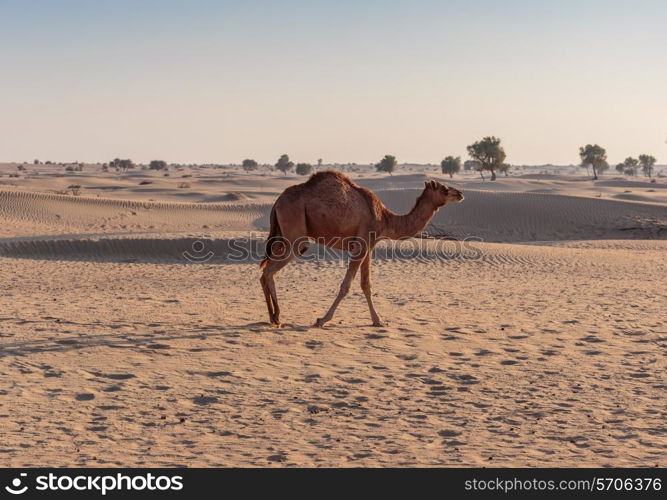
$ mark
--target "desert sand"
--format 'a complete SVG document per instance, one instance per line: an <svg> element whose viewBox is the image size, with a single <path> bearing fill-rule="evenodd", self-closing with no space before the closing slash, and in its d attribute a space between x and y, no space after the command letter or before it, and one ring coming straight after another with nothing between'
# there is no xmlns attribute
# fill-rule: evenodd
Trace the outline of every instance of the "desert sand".
<svg viewBox="0 0 667 500"><path fill-rule="evenodd" d="M467 172L450 180L431 168L403 168L392 177L357 168L350 174L357 182L376 191L391 210L408 211L427 179L435 178L464 190L466 201L441 209L428 232L447 239L422 238L377 248L373 263L374 301L387 326L373 329L358 282L326 328L311 327L332 302L347 265L340 258L306 258L290 265L276 278L285 325L278 329L269 326L257 265L272 203L284 188L305 178L262 170L249 174L235 168L171 168L168 174L138 169L121 175L87 164L82 172L65 173L63 166L29 165L16 176L16 163L0 165L0 466L666 466L667 453L666 421L667 259L667 182L607 175L594 182L578 171L519 171L492 183ZM231 253L238 243L251 251L239 258ZM81 185L78 197L69 192L70 185Z"/></svg>

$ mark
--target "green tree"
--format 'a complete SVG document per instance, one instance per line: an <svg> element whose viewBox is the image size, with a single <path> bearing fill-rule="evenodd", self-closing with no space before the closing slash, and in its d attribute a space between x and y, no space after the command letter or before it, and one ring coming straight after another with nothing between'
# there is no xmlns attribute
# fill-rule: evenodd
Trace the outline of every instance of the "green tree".
<svg viewBox="0 0 667 500"><path fill-rule="evenodd" d="M509 172L511 169L511 165L507 163L502 163L498 168L499 172L500 172L504 173L505 177L508 177Z"/></svg>
<svg viewBox="0 0 667 500"><path fill-rule="evenodd" d="M467 149L471 158L480 162L481 166L480 175L482 170L487 170L491 172L491 180L495 182L496 178L495 171L502 166L506 158L506 154L501 144L501 140L493 136L489 136L468 146Z"/></svg>
<svg viewBox="0 0 667 500"><path fill-rule="evenodd" d="M593 169L593 179L598 180L598 173L602 173L609 168L607 160L606 150L597 144L594 145L588 144L585 146L580 148L579 153L581 160L581 166L585 167L588 171L589 167Z"/></svg>
<svg viewBox="0 0 667 500"><path fill-rule="evenodd" d="M258 166L258 163L253 159L244 159L242 163L242 168L247 172L257 170Z"/></svg>
<svg viewBox="0 0 667 500"><path fill-rule="evenodd" d="M481 168L481 164L479 161L475 160L466 160L463 164L463 166L464 170L468 171L473 170L477 171Z"/></svg>
<svg viewBox="0 0 667 500"><path fill-rule="evenodd" d="M288 154L283 154L278 160L275 165L276 169L283 172L284 175L294 167L294 163L290 160Z"/></svg>
<svg viewBox="0 0 667 500"><path fill-rule="evenodd" d="M320 169L321 169L323 161L322 158L319 158L317 161L317 168Z"/></svg>
<svg viewBox="0 0 667 500"><path fill-rule="evenodd" d="M165 161L159 160L152 160L149 164L149 168L152 170L166 170L167 168L167 164Z"/></svg>
<svg viewBox="0 0 667 500"><path fill-rule="evenodd" d="M446 156L441 162L441 169L443 174L448 174L452 178L454 173L458 173L461 169L461 157Z"/></svg>
<svg viewBox="0 0 667 500"><path fill-rule="evenodd" d="M121 159L117 158L113 160L108 164L113 168L115 168L121 172L125 172L129 169L135 168L137 166L129 159Z"/></svg>
<svg viewBox="0 0 667 500"><path fill-rule="evenodd" d="M397 161L395 156L389 155L385 155L381 161L375 165L376 171L381 172L386 172L391 174L389 175L393 175L393 173L396 169L397 165Z"/></svg>
<svg viewBox="0 0 667 500"><path fill-rule="evenodd" d="M615 168L618 172L622 174L622 173L626 172L626 167L624 163L620 163L616 165Z"/></svg>
<svg viewBox="0 0 667 500"><path fill-rule="evenodd" d="M638 161L641 166L645 176L652 177L652 173L654 166L656 162L656 158L650 155L643 154L638 156Z"/></svg>
<svg viewBox="0 0 667 500"><path fill-rule="evenodd" d="M306 163L298 163L296 166L295 170L298 175L310 175L313 171L313 165Z"/></svg>
<svg viewBox="0 0 667 500"><path fill-rule="evenodd" d="M635 158L631 157L627 157L624 161L623 163L624 167L624 172L630 171L630 175L636 176L637 167L639 163L639 160Z"/></svg>

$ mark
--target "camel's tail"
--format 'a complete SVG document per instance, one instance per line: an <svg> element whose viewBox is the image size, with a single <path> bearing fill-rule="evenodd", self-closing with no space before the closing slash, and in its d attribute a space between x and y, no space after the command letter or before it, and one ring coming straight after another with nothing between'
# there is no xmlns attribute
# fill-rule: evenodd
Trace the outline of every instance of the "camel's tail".
<svg viewBox="0 0 667 500"><path fill-rule="evenodd" d="M261 261L259 265L261 270L265 267L271 257L271 252L272 246L276 238L278 238L282 235L275 208L275 204L272 208L270 215L270 230L268 238L265 245L265 258Z"/></svg>

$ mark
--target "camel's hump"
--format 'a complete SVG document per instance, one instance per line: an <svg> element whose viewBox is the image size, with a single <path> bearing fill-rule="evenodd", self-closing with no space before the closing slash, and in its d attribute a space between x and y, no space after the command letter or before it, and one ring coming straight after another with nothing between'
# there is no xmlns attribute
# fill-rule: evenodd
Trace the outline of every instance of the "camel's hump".
<svg viewBox="0 0 667 500"><path fill-rule="evenodd" d="M348 176L341 172L333 170L328 170L315 173L305 183L292 187L301 194L304 190L317 189L323 187L327 189L340 189L347 191L353 190L360 194L366 201L371 212L375 218L380 218L385 210L384 206L376 195L370 190L359 185L352 181Z"/></svg>
<svg viewBox="0 0 667 500"><path fill-rule="evenodd" d="M348 184L357 187L357 186L348 176L343 173L339 171L331 170L324 171L318 172L312 175L305 184L311 186L319 183L324 180L333 180Z"/></svg>

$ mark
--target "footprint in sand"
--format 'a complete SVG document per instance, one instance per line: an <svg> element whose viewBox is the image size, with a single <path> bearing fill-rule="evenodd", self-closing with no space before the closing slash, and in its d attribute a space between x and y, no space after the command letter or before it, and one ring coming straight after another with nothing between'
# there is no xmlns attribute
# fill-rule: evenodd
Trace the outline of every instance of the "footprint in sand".
<svg viewBox="0 0 667 500"><path fill-rule="evenodd" d="M308 348L313 350L322 346L323 344L323 342L314 340L310 340L306 342L305 341L305 346Z"/></svg>
<svg viewBox="0 0 667 500"><path fill-rule="evenodd" d="M447 429L438 432L439 436L444 437L453 437L460 436L461 432L453 430Z"/></svg>
<svg viewBox="0 0 667 500"><path fill-rule="evenodd" d="M280 463L285 462L287 459L287 455L283 453L272 455L271 455L267 457L268 462L273 462Z"/></svg>
<svg viewBox="0 0 667 500"><path fill-rule="evenodd" d="M103 392L117 392L122 390L123 388L121 385L115 384L102 389Z"/></svg>
<svg viewBox="0 0 667 500"><path fill-rule="evenodd" d="M201 396L194 397L192 401L196 404L199 405L206 405L213 404L218 402L218 398L210 396L199 395Z"/></svg>
<svg viewBox="0 0 667 500"><path fill-rule="evenodd" d="M155 350L162 349L169 349L172 347L168 344L152 343L154 344L150 344L146 345L147 348L152 349L157 349Z"/></svg>
<svg viewBox="0 0 667 500"><path fill-rule="evenodd" d="M106 378L108 378L114 380L125 380L129 379L136 378L136 376L132 374L109 374L105 375L102 375Z"/></svg>

